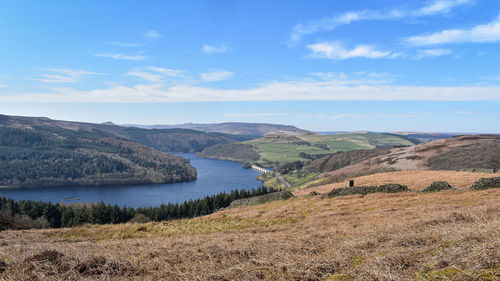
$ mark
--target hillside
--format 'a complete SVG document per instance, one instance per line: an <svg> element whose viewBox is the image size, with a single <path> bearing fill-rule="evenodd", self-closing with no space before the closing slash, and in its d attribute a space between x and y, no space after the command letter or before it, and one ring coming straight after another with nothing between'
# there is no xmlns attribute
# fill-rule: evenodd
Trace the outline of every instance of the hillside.
<svg viewBox="0 0 500 281"><path fill-rule="evenodd" d="M243 135L231 135L219 133L210 133L188 129L146 129L134 127L124 127L115 125L110 122L100 124L54 120L42 117L25 117L0 115L0 124L18 127L28 127L35 126L54 127L76 131L93 132L104 134L115 137L131 140L146 145L165 152L201 152L204 148L221 143L227 143L250 140L256 137Z"/></svg>
<svg viewBox="0 0 500 281"><path fill-rule="evenodd" d="M429 170L487 170L491 171L500 169L500 135L466 135L464 136L457 136L447 139L442 139L411 147L397 148L391 149L390 153L373 157L357 163L334 170L322 173L317 177L329 177L333 180L337 178L341 179L353 176L371 174L382 171Z"/></svg>
<svg viewBox="0 0 500 281"><path fill-rule="evenodd" d="M262 136L269 133L281 131L293 134L303 134L309 132L294 126L277 124L255 123L231 122L226 122L225 123L199 124L190 123L174 125L127 125L130 126L151 129L169 129L176 128L189 129L207 132L215 132L229 134L243 135Z"/></svg>
<svg viewBox="0 0 500 281"><path fill-rule="evenodd" d="M219 144L206 148L202 152L197 154L197 156L208 158L213 158L217 159L234 161L245 162L252 162L257 161L260 157L258 150L253 146L248 144L240 143L231 143L227 144Z"/></svg>
<svg viewBox="0 0 500 281"><path fill-rule="evenodd" d="M313 172L326 172L336 170L346 166L348 166L373 157L390 153L390 149L375 148L377 149L369 149L355 150L332 154L330 154L314 160L306 164L304 168L306 171Z"/></svg>
<svg viewBox="0 0 500 281"><path fill-rule="evenodd" d="M329 136L313 134L307 134L296 136L285 134L269 134L261 138L252 140L245 142L253 145L259 149L263 161L284 163L310 159L309 155L323 155L330 154L342 151L347 151L359 149L372 149L378 147L409 146L414 144L406 140L396 136L376 134L361 134L351 134L329 135Z"/></svg>
<svg viewBox="0 0 500 281"><path fill-rule="evenodd" d="M461 134L456 133L435 133L415 132L394 132L390 134L392 134L404 137L413 142L424 143L440 139L450 138Z"/></svg>
<svg viewBox="0 0 500 281"><path fill-rule="evenodd" d="M259 157L256 161L262 165L271 165L289 163L297 161L307 161L331 154L339 152L363 149L368 149L388 147L410 146L414 144L404 138L393 135L375 134L366 134L362 133L354 134L320 135L313 133L308 133L299 135L282 132L275 132L256 139L250 140L242 143L251 146L259 153ZM226 153L233 150L232 146L223 144L218 146L217 150L208 149L200 154L205 157L216 158L227 157ZM248 162L248 157L241 158L233 157L237 161L244 162Z"/></svg>
<svg viewBox="0 0 500 281"><path fill-rule="evenodd" d="M207 216L192 219L168 221L157 223L109 225L101 226L88 225L66 229L3 231L0 246L0 278L19 280L264 280L494 280L499 273L500 221L500 188L481 191L444 191L435 193L417 194L411 192L359 195L331 198L315 196L278 201L255 206L229 209Z"/></svg>
<svg viewBox="0 0 500 281"><path fill-rule="evenodd" d="M112 137L101 133L68 129L52 126L44 126L34 122L29 127L18 124L8 126L4 119L0 128L0 187L32 187L78 185L142 184L155 183L163 183L187 181L196 179L196 170L183 158L164 153L137 143Z"/></svg>

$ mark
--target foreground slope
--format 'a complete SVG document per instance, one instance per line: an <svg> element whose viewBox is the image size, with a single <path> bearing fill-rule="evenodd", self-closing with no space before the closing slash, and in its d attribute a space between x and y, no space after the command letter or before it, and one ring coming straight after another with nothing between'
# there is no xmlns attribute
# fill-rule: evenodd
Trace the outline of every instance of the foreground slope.
<svg viewBox="0 0 500 281"><path fill-rule="evenodd" d="M482 191L446 191L428 194L403 193L327 198L319 196L289 199L250 207L230 209L208 216L193 219L158 223L97 226L85 226L69 229L5 231L1 233L0 254L0 277L28 280L284 280L495 280L500 272L500 211L499 206L500 188Z"/></svg>
<svg viewBox="0 0 500 281"><path fill-rule="evenodd" d="M165 153L137 143L112 137L99 133L67 129L51 126L41 126L35 123L29 126L13 125L8 126L3 123L0 127L0 187L31 187L81 185L138 184L159 183L165 183L187 181L196 179L196 170L183 158Z"/></svg>

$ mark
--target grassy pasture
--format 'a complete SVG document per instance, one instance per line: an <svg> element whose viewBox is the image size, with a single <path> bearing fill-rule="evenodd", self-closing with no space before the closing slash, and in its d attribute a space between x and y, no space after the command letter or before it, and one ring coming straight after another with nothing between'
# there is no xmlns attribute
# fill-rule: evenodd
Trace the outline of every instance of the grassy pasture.
<svg viewBox="0 0 500 281"><path fill-rule="evenodd" d="M307 134L298 136L281 136L280 138L266 137L246 142L258 148L260 152L260 163L273 162L285 163L290 162L308 160L299 156L301 152L312 155L335 153L341 151L347 151L359 149L371 149L377 146L410 146L412 143L400 137L390 135L374 134L364 134L360 133L356 134L328 135ZM297 141L307 142L307 144L301 144Z"/></svg>

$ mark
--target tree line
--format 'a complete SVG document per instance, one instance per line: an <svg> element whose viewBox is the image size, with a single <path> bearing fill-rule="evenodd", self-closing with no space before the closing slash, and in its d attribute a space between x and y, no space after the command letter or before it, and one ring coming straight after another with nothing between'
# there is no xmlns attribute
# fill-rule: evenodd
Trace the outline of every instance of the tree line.
<svg viewBox="0 0 500 281"><path fill-rule="evenodd" d="M29 228L55 228L76 226L88 223L91 224L114 224L123 223L131 221L133 222L160 221L195 217L210 214L222 208L228 207L234 200L267 194L277 191L266 187L261 187L251 190L234 190L228 193L222 192L215 195L205 196L204 198L186 201L180 204L176 203L161 204L160 206L142 207L135 208L131 207L106 204L102 202L94 204L75 204L67 205L59 203L55 203L27 200L16 201L0 196L0 211L6 215L13 217Z"/></svg>

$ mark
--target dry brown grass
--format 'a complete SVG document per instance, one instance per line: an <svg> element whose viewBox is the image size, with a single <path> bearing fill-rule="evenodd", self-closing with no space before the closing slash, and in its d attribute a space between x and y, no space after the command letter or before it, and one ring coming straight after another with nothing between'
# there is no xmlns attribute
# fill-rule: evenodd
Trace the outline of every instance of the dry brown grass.
<svg viewBox="0 0 500 281"><path fill-rule="evenodd" d="M0 277L27 280L328 280L497 280L500 275L500 189L480 191L445 191L428 194L403 193L327 198L320 196L297 198L249 207L230 209L204 217L167 223L129 224L110 226L95 226L69 229L0 231L0 259L6 263Z"/></svg>
<svg viewBox="0 0 500 281"><path fill-rule="evenodd" d="M498 177L499 174L469 172L445 171L434 171L418 170L416 171L403 171L379 173L371 175L363 176L354 178L354 182L356 186L376 186L391 183L396 183L408 186L409 189L419 191L427 187L435 181L444 181L449 183L453 188L462 189L470 187L474 182L480 178L494 177ZM292 192L297 196L301 196L306 195L313 191L320 193L327 193L335 188L339 188L348 186L348 181L334 183Z"/></svg>

